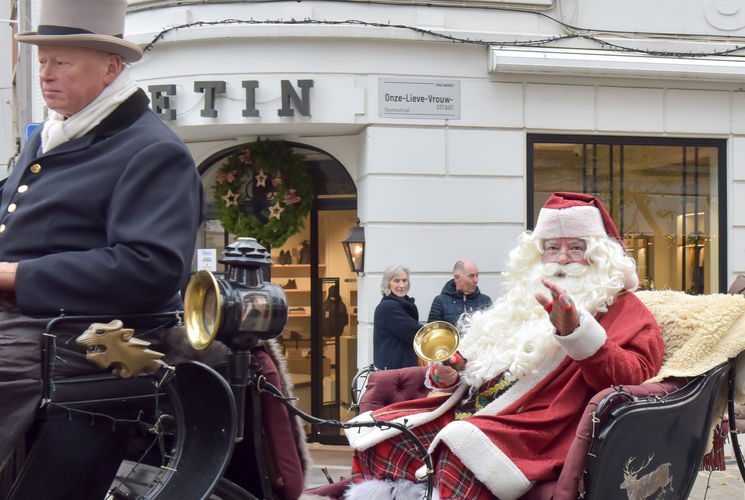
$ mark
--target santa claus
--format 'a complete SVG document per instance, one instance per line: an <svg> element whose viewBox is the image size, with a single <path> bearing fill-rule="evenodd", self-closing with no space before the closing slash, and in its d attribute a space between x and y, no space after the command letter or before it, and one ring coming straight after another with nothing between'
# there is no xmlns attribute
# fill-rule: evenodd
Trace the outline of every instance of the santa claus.
<svg viewBox="0 0 745 500"><path fill-rule="evenodd" d="M428 367L427 384L445 395L400 403L356 417L357 421L387 420L407 424L428 448L434 463L434 499L519 499L538 483L557 479L585 405L595 393L611 385L638 384L658 373L665 348L655 319L633 293L638 283L634 260L627 256L618 232L604 206L593 196L575 193L554 193L542 208L534 231L523 234L511 254L505 275L505 293L488 309L460 319L459 329L464 332L458 352L445 364L437 363ZM420 480L427 471L411 439L393 427L348 428L347 437L355 452L353 467L355 483L344 495L348 499L422 498L424 487Z"/></svg>

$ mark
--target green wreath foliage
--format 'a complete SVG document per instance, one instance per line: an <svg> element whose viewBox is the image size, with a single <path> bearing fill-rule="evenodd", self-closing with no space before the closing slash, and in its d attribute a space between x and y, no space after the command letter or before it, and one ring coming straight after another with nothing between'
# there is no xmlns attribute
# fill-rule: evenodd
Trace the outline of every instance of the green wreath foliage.
<svg viewBox="0 0 745 500"><path fill-rule="evenodd" d="M218 170L213 189L213 199L219 214L219 219L224 229L240 237L252 237L268 248L281 246L290 236L303 229L303 221L310 211L313 195L312 180L303 161L304 157L294 152L284 141L259 140L235 151ZM259 211L263 221L248 209L253 205L268 204L268 208Z"/></svg>

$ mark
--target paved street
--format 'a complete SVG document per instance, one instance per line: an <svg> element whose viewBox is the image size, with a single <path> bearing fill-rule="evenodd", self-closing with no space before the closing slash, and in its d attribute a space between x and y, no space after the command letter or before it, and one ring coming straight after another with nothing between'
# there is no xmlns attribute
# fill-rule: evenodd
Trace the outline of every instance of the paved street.
<svg viewBox="0 0 745 500"><path fill-rule="evenodd" d="M745 485L741 479L735 460L730 458L726 458L726 471L700 472L688 500L738 500L745 499ZM351 451L347 446L340 446L322 445L312 442L309 446L314 463L311 472L306 481L307 488L329 484L321 469L325 467L333 480L348 476L350 471ZM669 497L665 500L678 500L673 497ZM727 456L731 458L731 451Z"/></svg>
<svg viewBox="0 0 745 500"><path fill-rule="evenodd" d="M316 443L308 444L313 461L313 465L310 473L306 480L306 489L324 485L329 483L322 471L322 468L326 468L329 474L334 481L338 480L342 477L347 477L350 473L352 452L350 448L346 446L342 446L324 445Z"/></svg>
<svg viewBox="0 0 745 500"><path fill-rule="evenodd" d="M726 463L727 470L723 471L703 472L699 472L698 477L689 497L689 500L739 500L745 498L745 486L741 478L736 464L734 460L727 460Z"/></svg>
<svg viewBox="0 0 745 500"><path fill-rule="evenodd" d="M725 446L725 461L726 471L700 472L689 497L690 500L738 500L745 499L745 485L741 477L729 443ZM742 437L740 439L742 445Z"/></svg>

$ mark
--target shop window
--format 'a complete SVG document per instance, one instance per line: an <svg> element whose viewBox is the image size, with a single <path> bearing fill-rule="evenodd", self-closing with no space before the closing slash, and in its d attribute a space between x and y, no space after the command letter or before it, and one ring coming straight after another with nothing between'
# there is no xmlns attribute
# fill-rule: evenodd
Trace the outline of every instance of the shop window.
<svg viewBox="0 0 745 500"><path fill-rule="evenodd" d="M613 137L532 135L528 137L528 220L532 228L542 205L554 191L568 191L583 192L597 196L609 211L623 237L628 251L636 259L641 288L681 290L691 294L716 293L726 288L725 236L726 230L723 193L725 140L624 138Z"/></svg>

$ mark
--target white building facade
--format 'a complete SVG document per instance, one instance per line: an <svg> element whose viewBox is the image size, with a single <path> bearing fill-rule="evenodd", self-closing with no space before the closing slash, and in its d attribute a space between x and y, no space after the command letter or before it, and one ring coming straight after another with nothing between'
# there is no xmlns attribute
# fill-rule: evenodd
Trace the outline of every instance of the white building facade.
<svg viewBox="0 0 745 500"><path fill-rule="evenodd" d="M0 117L0 177L5 178L9 160L15 153L15 139L13 131L13 117L14 101L12 80L13 82L14 68L13 61L15 53L11 50L7 50L0 53L0 66L2 70L0 74ZM11 39L16 22L12 19L10 5L6 3L0 7L0 31L5 39Z"/></svg>
<svg viewBox="0 0 745 500"><path fill-rule="evenodd" d="M725 290L737 274L745 272L745 58L745 1L679 0L613 2L606 0L439 1L427 6L415 2L243 2L130 0L125 37L146 48L145 57L131 67L138 84L150 94L153 108L187 142L210 194L218 166L232 153L259 139L285 140L315 164L314 184L324 185L302 233L271 253L292 252L295 262L279 266L275 282L287 286L292 312L284 343L297 386L314 379L312 410L345 403L349 375L372 361L373 317L383 270L393 263L411 268L411 296L416 298L422 323L457 259L473 259L481 269L480 291L496 298L507 255L521 232L532 227L538 209L553 190L583 191L598 195L609 208L639 264L645 286L710 293ZM323 340L319 306L333 283L339 288L350 320L336 342ZM340 243L357 218L365 232L364 273L358 276L348 269ZM206 223L199 247L219 253L226 241L218 220ZM37 94L27 121L43 121L45 109ZM302 242L310 242L314 258L299 263Z"/></svg>

